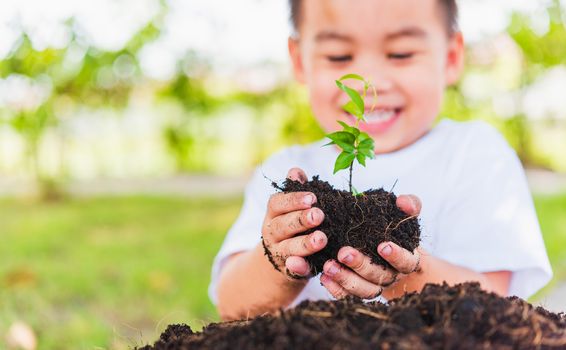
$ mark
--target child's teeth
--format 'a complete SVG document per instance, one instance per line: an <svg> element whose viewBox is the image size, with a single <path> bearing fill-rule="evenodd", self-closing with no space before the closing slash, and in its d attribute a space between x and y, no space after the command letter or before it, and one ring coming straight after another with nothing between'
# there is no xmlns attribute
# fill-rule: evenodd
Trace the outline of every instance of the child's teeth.
<svg viewBox="0 0 566 350"><path fill-rule="evenodd" d="M382 122L387 121L394 117L396 111L392 110L381 110L379 111L374 111L370 113L366 113L364 116L368 122Z"/></svg>

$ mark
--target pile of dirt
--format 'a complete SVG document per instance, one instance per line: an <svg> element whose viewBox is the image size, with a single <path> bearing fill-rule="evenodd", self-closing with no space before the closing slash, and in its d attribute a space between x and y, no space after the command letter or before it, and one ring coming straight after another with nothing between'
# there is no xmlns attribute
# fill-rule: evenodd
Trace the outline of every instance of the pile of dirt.
<svg viewBox="0 0 566 350"><path fill-rule="evenodd" d="M147 345L139 350L233 349L464 349L566 349L566 315L551 313L540 307L536 308L517 297L504 298L481 290L478 283L467 283L451 287L447 285L427 285L420 294L410 293L385 305L379 302L365 303L359 299L350 297L339 301L305 301L293 309L282 311L275 315L260 316L254 319L208 325L200 332L194 332L186 325L170 325L153 346Z"/></svg>
<svg viewBox="0 0 566 350"><path fill-rule="evenodd" d="M327 246L322 250L305 258L311 266L311 270L315 275L321 272L325 262L331 259L336 259L339 249L345 246L350 246L370 257L373 263L389 267L389 263L382 258L377 252L377 247L381 242L390 241L412 252L420 243L420 228L417 218L409 216L398 208L396 204L397 197L392 193L381 189L367 191L355 197L351 192L335 189L327 182L319 180L319 176L314 176L312 180L304 183L287 179L281 187L276 184L274 186L284 192L311 192L316 195L317 201L313 206L321 209L325 215L323 223L314 229L308 230L303 234L309 234L317 230L324 232L328 238Z"/></svg>

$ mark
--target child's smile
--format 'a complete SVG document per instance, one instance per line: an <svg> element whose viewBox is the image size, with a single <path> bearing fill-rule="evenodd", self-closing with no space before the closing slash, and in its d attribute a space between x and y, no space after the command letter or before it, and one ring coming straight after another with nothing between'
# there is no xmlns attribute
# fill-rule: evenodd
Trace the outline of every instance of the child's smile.
<svg viewBox="0 0 566 350"><path fill-rule="evenodd" d="M376 107L372 109L367 109L364 115L365 119L365 122L360 123L359 128L363 131L373 135L378 135L387 132L392 126L401 116L403 109L394 107ZM350 124L355 124L356 118L348 113L344 112L349 121Z"/></svg>
<svg viewBox="0 0 566 350"><path fill-rule="evenodd" d="M348 73L360 74L370 80L375 87L378 97L373 110L368 109L373 105L371 93L366 96L366 123L361 123L359 128L375 137L376 153L385 153L398 150L413 143L429 131L440 110L445 86L456 81L461 70L463 51L463 44L459 33L450 35L447 30L438 0L311 0L303 2L302 16L297 37L288 41L296 77L307 85L314 116L327 133L340 129L339 120L352 123L353 117L341 109L347 98L334 84L334 80Z"/></svg>

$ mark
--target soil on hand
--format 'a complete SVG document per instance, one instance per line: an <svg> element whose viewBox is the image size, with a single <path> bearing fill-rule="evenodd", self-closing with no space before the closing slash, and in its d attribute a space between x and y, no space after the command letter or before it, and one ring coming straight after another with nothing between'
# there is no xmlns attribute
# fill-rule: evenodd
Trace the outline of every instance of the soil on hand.
<svg viewBox="0 0 566 350"><path fill-rule="evenodd" d="M504 298L481 290L478 283L467 283L451 287L447 285L427 285L420 294L412 293L392 301L388 305L377 302L365 303L359 299L349 297L338 301L305 301L295 308L272 315L258 317L250 320L212 324L195 334L187 325L170 325L153 346L146 345L140 350L234 349L465 349L566 349L566 315L551 313L539 307L535 307L516 297Z"/></svg>
<svg viewBox="0 0 566 350"><path fill-rule="evenodd" d="M420 228L417 218L409 216L397 207L395 195L382 189L365 191L362 195L354 196L351 192L335 189L327 182L319 180L318 176L314 176L312 180L304 183L287 179L281 188L273 184L285 193L294 192L313 192L318 200L313 206L321 209L325 215L323 223L315 229L308 230L303 234L309 234L317 230L324 232L328 238L327 246L322 250L305 258L311 266L311 270L315 275L321 272L326 261L330 259L336 259L339 249L345 246L353 247L371 258L373 263L387 267L391 266L377 252L377 248L380 243L386 241L391 241L412 252L419 245L420 237Z"/></svg>

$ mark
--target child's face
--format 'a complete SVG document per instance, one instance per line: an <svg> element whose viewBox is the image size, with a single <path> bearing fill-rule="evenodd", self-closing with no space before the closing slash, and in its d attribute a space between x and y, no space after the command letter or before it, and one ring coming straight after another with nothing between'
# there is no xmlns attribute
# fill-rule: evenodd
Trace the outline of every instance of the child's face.
<svg viewBox="0 0 566 350"><path fill-rule="evenodd" d="M367 123L361 123L360 128L374 137L377 153L391 152L402 148L414 142L429 131L440 110L445 86L455 82L458 78L462 67L463 43L460 33L449 36L445 23L444 13L438 0L303 0L298 39L289 39L289 47L296 77L307 86L314 115L327 133L341 129L336 121L341 120L353 124L354 118L342 110L342 105L348 101L348 96L337 88L334 81L343 75L349 73L360 74L373 83L378 93L377 103L373 113L366 114ZM368 94L366 100L367 113L373 103L372 95ZM347 81L348 85L363 88L355 81Z"/></svg>

